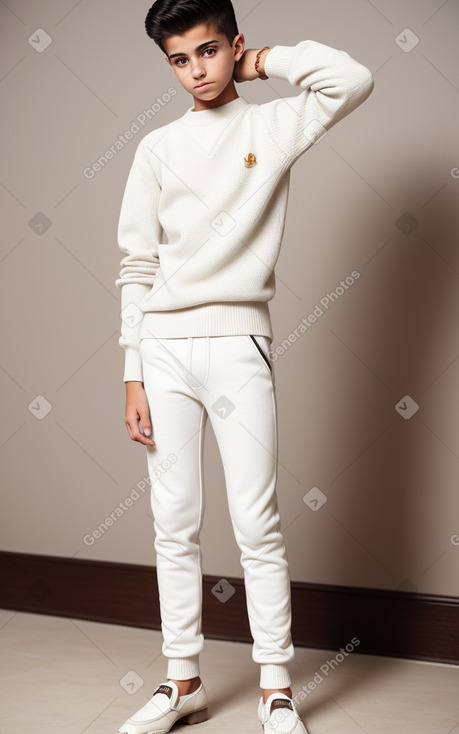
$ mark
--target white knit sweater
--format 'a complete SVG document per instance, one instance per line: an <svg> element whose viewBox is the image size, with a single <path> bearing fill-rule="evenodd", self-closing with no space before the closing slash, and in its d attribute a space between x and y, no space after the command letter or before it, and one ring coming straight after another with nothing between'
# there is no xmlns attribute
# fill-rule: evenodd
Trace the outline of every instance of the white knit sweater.
<svg viewBox="0 0 459 734"><path fill-rule="evenodd" d="M269 78L283 79L303 90L295 96L278 98L262 105L248 103L242 96L216 108L194 112L190 107L182 117L147 134L139 143L127 181L121 208L118 235L119 246L124 255L116 285L121 288L121 345L125 351L124 381L144 381L139 346L141 338L249 334L273 337L268 302L275 295L275 265L278 258L285 224L291 165L324 133L363 102L370 95L374 84L371 72L347 53L307 39L292 47L276 45L266 55L265 71Z"/></svg>

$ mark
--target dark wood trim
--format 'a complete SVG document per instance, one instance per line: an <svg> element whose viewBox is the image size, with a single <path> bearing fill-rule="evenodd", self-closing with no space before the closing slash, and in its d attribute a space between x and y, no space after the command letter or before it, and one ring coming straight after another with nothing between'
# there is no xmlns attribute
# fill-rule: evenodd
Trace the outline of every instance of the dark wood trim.
<svg viewBox="0 0 459 734"><path fill-rule="evenodd" d="M459 664L459 598L407 592L292 582L292 635L295 646L338 650L356 637L360 641L358 653ZM160 630L159 602L155 567L0 551L1 586L0 608ZM244 583L242 579L227 578L236 592L223 604L212 590L222 579L217 576L205 576L203 580L203 634L210 638L252 643L247 616Z"/></svg>

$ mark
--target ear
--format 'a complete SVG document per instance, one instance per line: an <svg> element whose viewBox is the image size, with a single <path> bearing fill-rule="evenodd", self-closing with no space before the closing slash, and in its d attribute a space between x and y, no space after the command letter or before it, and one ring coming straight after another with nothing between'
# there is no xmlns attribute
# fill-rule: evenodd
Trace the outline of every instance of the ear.
<svg viewBox="0 0 459 734"><path fill-rule="evenodd" d="M172 66L172 64L168 56L167 57L166 55L165 60L169 65L170 66Z"/></svg>
<svg viewBox="0 0 459 734"><path fill-rule="evenodd" d="M233 43L233 48L235 53L234 56L234 61L238 62L244 53L245 49L245 36L241 33L234 38Z"/></svg>

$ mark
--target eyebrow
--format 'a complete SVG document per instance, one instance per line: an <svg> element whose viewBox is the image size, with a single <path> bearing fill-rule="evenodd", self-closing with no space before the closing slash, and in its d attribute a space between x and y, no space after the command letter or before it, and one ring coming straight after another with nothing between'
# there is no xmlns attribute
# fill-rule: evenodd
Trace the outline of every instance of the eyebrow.
<svg viewBox="0 0 459 734"><path fill-rule="evenodd" d="M220 43L220 41L218 40L213 40L206 42L198 46L195 50L198 51L202 50L205 47L211 44L216 43ZM182 52L179 52L169 55L169 59L180 56L186 56L186 54Z"/></svg>

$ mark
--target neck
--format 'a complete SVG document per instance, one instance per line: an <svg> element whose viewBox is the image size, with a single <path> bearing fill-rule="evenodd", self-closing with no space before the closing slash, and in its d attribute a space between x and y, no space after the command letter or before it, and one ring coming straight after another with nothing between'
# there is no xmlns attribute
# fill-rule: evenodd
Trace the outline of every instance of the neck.
<svg viewBox="0 0 459 734"><path fill-rule="evenodd" d="M221 106L235 99L239 96L235 87L234 81L232 78L223 91L215 99L207 101L199 99L193 96L194 100L194 105L193 112L211 109Z"/></svg>

